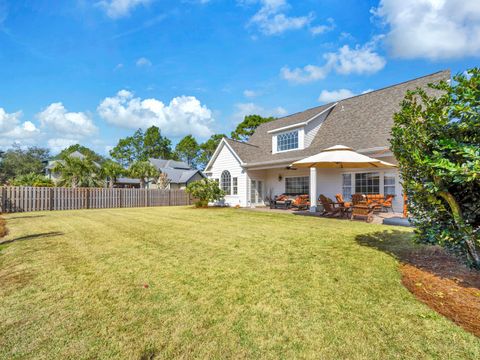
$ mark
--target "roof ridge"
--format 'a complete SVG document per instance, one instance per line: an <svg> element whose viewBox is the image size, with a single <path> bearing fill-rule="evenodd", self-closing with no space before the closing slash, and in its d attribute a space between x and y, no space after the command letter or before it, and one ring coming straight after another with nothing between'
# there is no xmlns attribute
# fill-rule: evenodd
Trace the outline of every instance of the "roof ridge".
<svg viewBox="0 0 480 360"><path fill-rule="evenodd" d="M288 118L293 116L299 114L312 110L317 108L328 107L328 105L332 105L339 102L340 101L335 101L337 102L331 102L324 104L305 109L306 110L298 111L297 112L278 118L277 118L268 122L266 122L259 125L261 126L267 124L272 123L276 121ZM322 111L321 109L320 112Z"/></svg>
<svg viewBox="0 0 480 360"><path fill-rule="evenodd" d="M237 143L243 144L251 146L258 148L259 148L259 146L246 142L233 139L226 137L225 138L225 139L236 142Z"/></svg>
<svg viewBox="0 0 480 360"><path fill-rule="evenodd" d="M415 78L390 85L385 86L381 88L370 91L366 93L356 95L340 100L323 104L316 106L281 117L260 125L260 126L280 120L302 113L318 108L323 107L327 107L333 105L333 104L342 102L342 101L362 96L383 90L415 81L438 74L445 73L449 73L452 72L448 69L442 70Z"/></svg>
<svg viewBox="0 0 480 360"><path fill-rule="evenodd" d="M435 75L443 73L450 73L450 70L446 69L448 70L442 70L429 74L425 75L412 79L401 82L383 87L378 89L375 89L371 91L356 95L346 98L339 100L338 103L340 103L343 101L367 95L376 92L381 91L398 86L402 85L419 80L425 78Z"/></svg>

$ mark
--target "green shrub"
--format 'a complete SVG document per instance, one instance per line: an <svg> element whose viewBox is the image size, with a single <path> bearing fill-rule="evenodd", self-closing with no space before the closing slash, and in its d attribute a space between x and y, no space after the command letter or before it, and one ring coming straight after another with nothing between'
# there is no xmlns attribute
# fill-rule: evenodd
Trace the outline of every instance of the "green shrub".
<svg viewBox="0 0 480 360"><path fill-rule="evenodd" d="M220 189L218 183L213 180L209 179L203 179L198 181L193 182L187 185L186 191L196 199L195 206L198 207L207 207L209 202L219 201L224 196L224 192Z"/></svg>
<svg viewBox="0 0 480 360"><path fill-rule="evenodd" d="M392 150L398 160L404 188L409 200L409 211L416 227L417 239L422 242L437 244L456 251L465 257L469 264L480 269L480 69L474 68L464 74L455 76L452 84L445 82L429 85L436 91L436 96L429 95L423 90L408 91L401 105L401 110L394 115L394 126L392 130Z"/></svg>
<svg viewBox="0 0 480 360"><path fill-rule="evenodd" d="M18 176L9 182L13 186L24 186L45 187L53 187L54 185L53 181L45 176L39 174L31 173L30 174L22 175Z"/></svg>

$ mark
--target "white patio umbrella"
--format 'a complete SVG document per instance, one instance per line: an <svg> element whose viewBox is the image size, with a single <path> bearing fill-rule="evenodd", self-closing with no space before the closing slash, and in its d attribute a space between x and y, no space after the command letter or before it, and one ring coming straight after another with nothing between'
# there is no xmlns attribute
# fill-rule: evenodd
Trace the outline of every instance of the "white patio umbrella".
<svg viewBox="0 0 480 360"><path fill-rule="evenodd" d="M307 168L311 167L322 168L363 168L367 167L388 168L396 167L396 165L363 155L346 146L340 145L336 145L323 150L317 154L295 162L290 166L301 168Z"/></svg>

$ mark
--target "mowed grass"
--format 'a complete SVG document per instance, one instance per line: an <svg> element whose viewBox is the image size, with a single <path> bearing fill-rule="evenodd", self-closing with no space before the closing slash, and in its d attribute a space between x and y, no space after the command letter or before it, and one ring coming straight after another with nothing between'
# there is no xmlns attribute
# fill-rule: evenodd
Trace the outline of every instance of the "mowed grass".
<svg viewBox="0 0 480 360"><path fill-rule="evenodd" d="M147 208L50 212L5 215L9 233L0 246L0 357L5 359L26 358L54 359L59 358L123 358L127 359L180 358L220 359L233 358L313 358L336 359L437 358L480 359L480 340L417 301L402 285L395 258L375 248L374 237L371 242L365 240L371 234L388 231L398 238L399 246L409 247L410 230L354 222L232 209L195 209L184 207Z"/></svg>

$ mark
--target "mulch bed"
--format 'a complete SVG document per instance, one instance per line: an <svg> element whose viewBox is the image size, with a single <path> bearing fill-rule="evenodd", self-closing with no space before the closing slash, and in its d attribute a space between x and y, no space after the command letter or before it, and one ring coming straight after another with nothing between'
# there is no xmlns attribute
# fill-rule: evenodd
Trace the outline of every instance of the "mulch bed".
<svg viewBox="0 0 480 360"><path fill-rule="evenodd" d="M407 254L401 267L402 279L403 284L420 300L439 313L443 315L468 331L480 337L480 271L471 270L465 267L458 259L439 248L434 247Z"/></svg>
<svg viewBox="0 0 480 360"><path fill-rule="evenodd" d="M7 235L6 222L3 218L0 217L0 238L5 237L3 236Z"/></svg>

